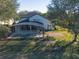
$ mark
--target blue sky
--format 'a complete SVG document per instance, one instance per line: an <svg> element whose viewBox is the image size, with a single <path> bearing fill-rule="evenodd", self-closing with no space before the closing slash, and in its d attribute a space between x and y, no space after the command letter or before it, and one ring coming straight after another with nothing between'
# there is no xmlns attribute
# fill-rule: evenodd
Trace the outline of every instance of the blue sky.
<svg viewBox="0 0 79 59"><path fill-rule="evenodd" d="M20 5L18 11L25 11L23 10L31 11L35 11L33 10L38 11L39 11L43 13L47 11L47 6L50 2L50 0L19 0Z"/></svg>

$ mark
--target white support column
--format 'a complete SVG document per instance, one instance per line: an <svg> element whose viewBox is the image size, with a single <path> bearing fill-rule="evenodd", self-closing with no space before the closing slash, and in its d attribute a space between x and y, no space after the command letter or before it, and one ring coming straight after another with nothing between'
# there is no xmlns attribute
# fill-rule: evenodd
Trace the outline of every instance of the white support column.
<svg viewBox="0 0 79 59"><path fill-rule="evenodd" d="M30 27L30 31L32 31L32 27L33 26L29 25Z"/></svg>

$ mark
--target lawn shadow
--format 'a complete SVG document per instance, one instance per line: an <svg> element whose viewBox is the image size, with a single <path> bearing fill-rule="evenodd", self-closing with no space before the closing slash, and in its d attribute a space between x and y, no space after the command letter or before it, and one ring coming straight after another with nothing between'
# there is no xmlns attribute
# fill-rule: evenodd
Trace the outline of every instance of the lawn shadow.
<svg viewBox="0 0 79 59"><path fill-rule="evenodd" d="M56 44L55 43L52 45L50 44L50 40L46 41L48 40L36 39L37 40L32 39L30 40L22 40L17 43L18 44L12 45L6 45L8 44L4 45L4 48L0 49L0 58L3 59L23 59L21 58L26 59L53 59L51 58L56 59L62 59L63 55L65 51L66 50L59 50L61 51L56 50L58 51L54 51L52 50L56 48L52 46ZM9 42L10 42L10 41L9 40Z"/></svg>
<svg viewBox="0 0 79 59"><path fill-rule="evenodd" d="M17 57L18 56L19 56L21 52L26 45L26 41L24 40L22 41L21 41L18 43L14 45L7 45L8 41L5 45L1 46L0 45L0 49L1 47L3 48L1 49L0 50L0 57L3 59L16 59ZM9 42L10 42L10 41L9 40Z"/></svg>

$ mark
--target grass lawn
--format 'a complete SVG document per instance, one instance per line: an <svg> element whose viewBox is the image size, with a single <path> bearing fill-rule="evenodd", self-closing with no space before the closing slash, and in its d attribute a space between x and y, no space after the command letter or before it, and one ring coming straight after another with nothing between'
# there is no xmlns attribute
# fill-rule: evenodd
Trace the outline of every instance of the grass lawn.
<svg viewBox="0 0 79 59"><path fill-rule="evenodd" d="M73 46L72 48L70 47L69 47L64 51L56 52L58 51L52 52L52 50L54 47L52 46L58 46L59 43L60 46L64 44L64 42L62 42L56 41L58 42L50 41L52 42L48 41L35 40L31 39L33 40L28 40L14 41L0 41L1 42L2 42L0 46L0 59L27 59L25 58L30 59L53 59L51 58L57 59L62 57L64 59L70 58L68 59L72 58L71 59L73 58L71 57L75 55L70 55L72 54ZM79 55L78 54L74 52L75 51L78 51L76 50L75 50L74 49L73 54ZM78 58L79 58L78 56L76 56L72 59ZM76 48L75 46L74 48Z"/></svg>
<svg viewBox="0 0 79 59"><path fill-rule="evenodd" d="M69 32L66 30L63 31L59 30L55 30L57 31L53 31L45 32L45 35L51 36L49 37L49 41L43 40L45 41L43 41L39 39L33 39L19 40L12 40L0 41L0 59L53 59L51 58L58 59L60 58L65 59L72 59L72 56L74 56L73 59L79 59L78 54L79 56L79 54L74 52L72 53L74 54L71 53L73 49L73 47L72 47L68 47L66 50L58 52L59 51L52 52L52 49L56 46L62 46L66 44L67 42L72 41L73 37L73 35ZM76 47L74 47L74 48L78 48ZM77 50L73 50L76 51L77 52ZM76 54L75 56L73 55Z"/></svg>
<svg viewBox="0 0 79 59"><path fill-rule="evenodd" d="M69 33L71 32L65 31L48 31L50 32L46 32L46 36L47 35L56 39L57 40L62 41L60 40L68 41L72 41L73 37L73 34Z"/></svg>

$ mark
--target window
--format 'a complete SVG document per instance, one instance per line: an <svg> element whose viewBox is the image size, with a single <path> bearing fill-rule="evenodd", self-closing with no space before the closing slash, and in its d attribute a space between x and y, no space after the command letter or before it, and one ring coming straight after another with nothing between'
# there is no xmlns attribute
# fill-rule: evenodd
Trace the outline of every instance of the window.
<svg viewBox="0 0 79 59"><path fill-rule="evenodd" d="M21 30L30 30L30 26L28 25L23 25L22 27L21 25Z"/></svg>
<svg viewBox="0 0 79 59"><path fill-rule="evenodd" d="M36 30L38 28L36 26L32 26L31 28L32 30Z"/></svg>

